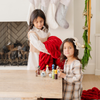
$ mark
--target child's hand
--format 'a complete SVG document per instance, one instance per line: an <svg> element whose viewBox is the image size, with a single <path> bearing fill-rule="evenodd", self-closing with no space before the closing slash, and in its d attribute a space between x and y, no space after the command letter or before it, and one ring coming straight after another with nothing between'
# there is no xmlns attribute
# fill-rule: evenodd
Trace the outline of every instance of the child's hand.
<svg viewBox="0 0 100 100"><path fill-rule="evenodd" d="M57 70L62 71L60 72L64 72L64 70L62 68L61 70L59 66L57 66Z"/></svg>
<svg viewBox="0 0 100 100"><path fill-rule="evenodd" d="M65 76L66 78L66 74L62 73L61 70L58 70L58 77L64 78Z"/></svg>
<svg viewBox="0 0 100 100"><path fill-rule="evenodd" d="M61 73L62 73L59 68L58 73L58 77L61 77Z"/></svg>
<svg viewBox="0 0 100 100"><path fill-rule="evenodd" d="M62 69L59 70L62 72L64 72L64 70Z"/></svg>

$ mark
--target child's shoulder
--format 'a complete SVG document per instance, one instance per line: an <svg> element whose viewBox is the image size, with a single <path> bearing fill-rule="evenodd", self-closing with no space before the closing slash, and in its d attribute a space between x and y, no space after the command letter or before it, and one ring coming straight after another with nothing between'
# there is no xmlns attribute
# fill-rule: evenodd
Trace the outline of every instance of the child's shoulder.
<svg viewBox="0 0 100 100"><path fill-rule="evenodd" d="M42 30L43 32L48 33L49 33L49 30L44 26Z"/></svg>
<svg viewBox="0 0 100 100"><path fill-rule="evenodd" d="M28 34L32 34L32 33L36 34L37 33L33 30L29 30Z"/></svg>
<svg viewBox="0 0 100 100"><path fill-rule="evenodd" d="M81 64L82 63L78 60L75 60L74 62L74 66L80 66Z"/></svg>
<svg viewBox="0 0 100 100"><path fill-rule="evenodd" d="M30 37L31 34L31 36L35 36L39 37L37 33L33 30L30 30L28 33L28 37Z"/></svg>

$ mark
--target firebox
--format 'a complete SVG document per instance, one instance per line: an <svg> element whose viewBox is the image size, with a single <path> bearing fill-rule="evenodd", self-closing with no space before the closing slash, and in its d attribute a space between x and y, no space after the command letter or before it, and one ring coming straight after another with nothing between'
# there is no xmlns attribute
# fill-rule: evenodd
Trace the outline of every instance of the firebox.
<svg viewBox="0 0 100 100"><path fill-rule="evenodd" d="M29 45L27 36L28 30L28 26L26 22L1 22L0 25L0 65L5 65L10 66L8 65L12 66L11 65L15 66L22 65L27 65L28 57L29 49Z"/></svg>

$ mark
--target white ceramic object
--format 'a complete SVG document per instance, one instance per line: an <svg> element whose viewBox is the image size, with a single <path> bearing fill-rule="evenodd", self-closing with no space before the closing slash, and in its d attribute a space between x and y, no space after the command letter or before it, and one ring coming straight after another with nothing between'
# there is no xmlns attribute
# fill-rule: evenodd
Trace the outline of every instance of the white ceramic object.
<svg viewBox="0 0 100 100"><path fill-rule="evenodd" d="M52 78L52 74L50 72L49 77Z"/></svg>
<svg viewBox="0 0 100 100"><path fill-rule="evenodd" d="M41 76L44 77L46 76L45 72L43 71L42 70Z"/></svg>

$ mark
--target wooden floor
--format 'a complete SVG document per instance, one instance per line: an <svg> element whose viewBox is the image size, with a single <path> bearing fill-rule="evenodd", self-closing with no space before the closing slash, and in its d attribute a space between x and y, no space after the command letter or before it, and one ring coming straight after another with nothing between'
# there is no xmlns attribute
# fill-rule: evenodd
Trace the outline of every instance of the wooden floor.
<svg viewBox="0 0 100 100"><path fill-rule="evenodd" d="M89 75L85 74L83 76L83 80L82 84L83 86L83 90L92 89L94 87L96 87L100 89L100 75L95 75L87 74Z"/></svg>

